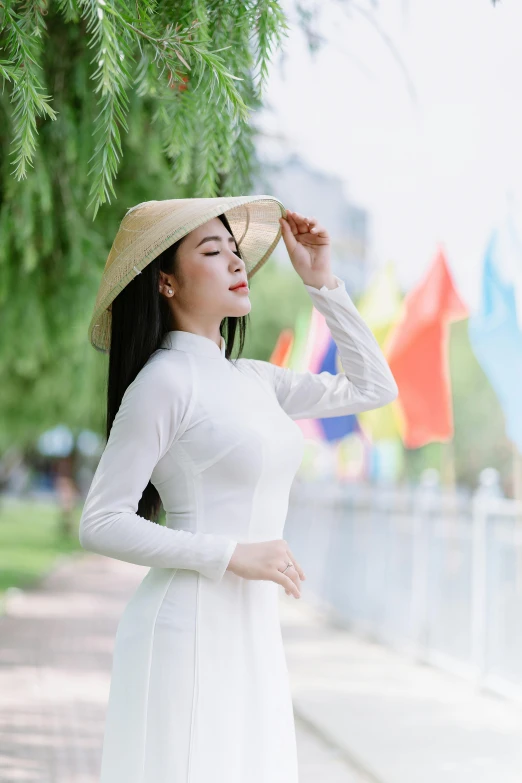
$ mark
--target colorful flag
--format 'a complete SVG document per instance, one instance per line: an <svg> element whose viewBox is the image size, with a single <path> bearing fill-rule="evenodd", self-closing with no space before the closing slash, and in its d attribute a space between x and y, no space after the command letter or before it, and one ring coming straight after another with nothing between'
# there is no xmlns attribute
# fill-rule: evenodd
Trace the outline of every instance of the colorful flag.
<svg viewBox="0 0 522 783"><path fill-rule="evenodd" d="M337 347L332 337L324 316L314 306L310 309L300 311L297 318L293 339L292 349L287 359L287 366L299 372L309 371L315 373L326 371L334 374L343 372L338 353ZM324 441L336 441L354 432L360 431L355 415L346 416L304 419L296 420L306 438Z"/></svg>
<svg viewBox="0 0 522 783"><path fill-rule="evenodd" d="M505 263L502 257L502 252L505 247L505 239L499 231L495 229L488 243L483 263L480 306L478 311L469 318L468 331L473 351L496 393L504 414L506 425L506 434L522 453L522 405L521 401L522 379L522 333L517 315L515 280L503 279L500 271ZM522 255L518 261L522 265Z"/></svg>
<svg viewBox="0 0 522 783"><path fill-rule="evenodd" d="M522 331L522 245L520 229L520 210L516 208L512 196L508 201L498 225L495 242L494 259L495 266L501 280L512 285L516 306L516 314L518 326Z"/></svg>
<svg viewBox="0 0 522 783"><path fill-rule="evenodd" d="M398 320L401 310L402 296L395 272L395 268L392 262L388 262L385 266L378 270L371 281L367 290L357 304L357 309L372 331L382 350L391 330ZM358 420L363 430L373 441L394 439L401 440L401 421L396 400L387 405L358 414Z"/></svg>
<svg viewBox="0 0 522 783"><path fill-rule="evenodd" d="M448 360L449 322L465 318L468 314L467 309L457 292L452 279L444 251L439 249L433 262L422 280L404 299L401 317L389 336L384 347L388 362L400 390L397 400L402 422L402 436L405 447L417 448L433 441L447 441L453 436L453 418Z"/></svg>
<svg viewBox="0 0 522 783"><path fill-rule="evenodd" d="M294 329L294 339L291 353L288 362L289 368L299 371L307 370L307 344L308 334L311 318L311 313L309 308L299 310L296 319Z"/></svg>
<svg viewBox="0 0 522 783"><path fill-rule="evenodd" d="M305 358L307 369L312 372L317 373L325 371L335 374L343 372L338 350L331 334L324 315L314 307L312 307L305 350ZM359 426L355 415L345 415L341 416L320 418L316 419L319 437L327 442L337 441L346 436L359 431Z"/></svg>
<svg viewBox="0 0 522 783"><path fill-rule="evenodd" d="M279 366L283 367L287 366L293 348L294 338L293 331L288 328L282 330L276 342L276 344L269 359L270 362Z"/></svg>
<svg viewBox="0 0 522 783"><path fill-rule="evenodd" d="M287 365L289 368L299 372L306 371L308 362L308 336L313 313L308 306L306 309L302 309L298 312L295 323L292 349L287 361ZM316 419L301 419L295 421L301 429L305 438L312 440L318 440L322 436Z"/></svg>

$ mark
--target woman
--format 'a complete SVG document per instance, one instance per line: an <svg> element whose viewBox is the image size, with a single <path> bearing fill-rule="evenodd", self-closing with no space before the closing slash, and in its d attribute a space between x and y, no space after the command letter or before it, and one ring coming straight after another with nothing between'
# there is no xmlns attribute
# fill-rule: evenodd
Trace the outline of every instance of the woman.
<svg viewBox="0 0 522 783"><path fill-rule="evenodd" d="M376 340L358 313L341 279L331 272L329 235L316 220L287 210L271 195L229 198L152 201L132 207L124 217L106 265L90 329L90 339L99 350L110 350L107 424L108 440L87 496L80 524L80 542L88 550L151 568L126 606L117 630L102 759L101 783L297 783L298 775L292 704L278 613L279 586L298 599L305 574L282 537L291 485L303 455L303 434L294 419L345 415L383 406L397 397L397 387ZM242 351L246 316L250 310L248 281L267 260L282 235L293 266L315 305L324 315L339 350L343 374L297 372L264 361L229 357L238 330ZM155 524L161 504L166 512L166 525Z"/></svg>

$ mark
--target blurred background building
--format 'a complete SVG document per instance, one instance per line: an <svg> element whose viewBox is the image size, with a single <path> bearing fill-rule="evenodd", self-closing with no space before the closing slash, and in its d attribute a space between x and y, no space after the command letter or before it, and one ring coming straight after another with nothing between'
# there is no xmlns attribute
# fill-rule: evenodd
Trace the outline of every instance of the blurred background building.
<svg viewBox="0 0 522 783"><path fill-rule="evenodd" d="M253 192L277 194L278 198L290 209L308 216L314 216L328 228L332 243L332 266L334 273L344 280L348 291L354 295L361 293L366 287L371 272L370 263L370 215L368 211L347 196L344 182L340 178L311 167L305 160L296 153L291 153L282 161L267 161L263 163L261 174L256 177Z"/></svg>

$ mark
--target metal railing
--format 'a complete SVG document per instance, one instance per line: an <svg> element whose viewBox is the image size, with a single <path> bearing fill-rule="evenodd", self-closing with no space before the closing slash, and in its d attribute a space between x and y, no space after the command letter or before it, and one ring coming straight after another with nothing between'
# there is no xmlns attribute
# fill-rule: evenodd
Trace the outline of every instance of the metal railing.
<svg viewBox="0 0 522 783"><path fill-rule="evenodd" d="M308 576L304 587L307 597L329 613L332 620L403 651L416 658L474 679L478 685L522 702L522 505L508 499L474 496L461 491L443 494L439 488L385 488L378 486L345 484L338 482L305 482L297 478L292 489L284 536Z"/></svg>

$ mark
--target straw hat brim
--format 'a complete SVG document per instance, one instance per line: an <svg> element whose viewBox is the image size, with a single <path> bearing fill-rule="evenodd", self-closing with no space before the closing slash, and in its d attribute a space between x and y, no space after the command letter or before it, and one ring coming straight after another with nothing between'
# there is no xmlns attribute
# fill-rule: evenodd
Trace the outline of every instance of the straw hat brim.
<svg viewBox="0 0 522 783"><path fill-rule="evenodd" d="M105 265L88 331L89 340L97 350L107 353L110 349L111 321L111 304L123 288L149 263L168 247L199 226L222 213L227 217L245 264L249 281L269 259L281 237L280 216L286 217L286 210L282 202L270 195L255 195L251 196L177 199L143 202L128 210L121 223Z"/></svg>

